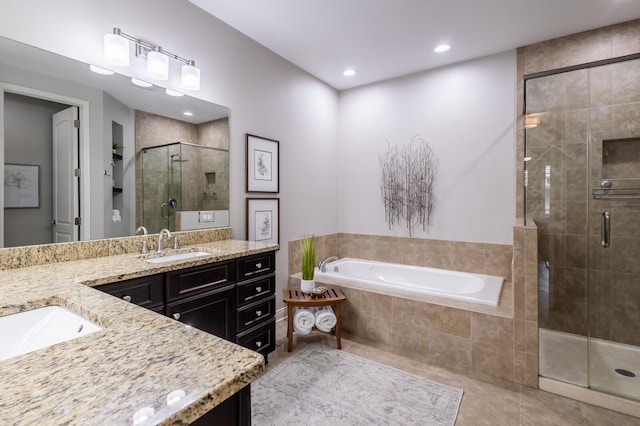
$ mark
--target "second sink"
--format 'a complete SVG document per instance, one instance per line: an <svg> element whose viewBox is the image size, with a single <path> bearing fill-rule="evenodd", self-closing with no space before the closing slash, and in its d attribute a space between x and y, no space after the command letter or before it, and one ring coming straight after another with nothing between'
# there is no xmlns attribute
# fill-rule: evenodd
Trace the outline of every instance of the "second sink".
<svg viewBox="0 0 640 426"><path fill-rule="evenodd" d="M152 263L156 263L156 264L188 259L203 256L212 256L212 254L208 252L196 251L182 253L176 254L163 256L144 259L144 261Z"/></svg>

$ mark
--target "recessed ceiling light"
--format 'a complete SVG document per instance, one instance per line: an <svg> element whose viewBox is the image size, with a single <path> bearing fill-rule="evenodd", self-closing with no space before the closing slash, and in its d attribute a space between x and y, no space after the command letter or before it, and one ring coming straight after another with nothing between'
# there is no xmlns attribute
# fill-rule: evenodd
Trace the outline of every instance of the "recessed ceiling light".
<svg viewBox="0 0 640 426"><path fill-rule="evenodd" d="M447 51L451 49L451 46L447 44L442 44L435 47L434 52L438 53L442 53Z"/></svg>
<svg viewBox="0 0 640 426"><path fill-rule="evenodd" d="M166 94L170 96L179 97L184 95L185 94L166 88L168 89L165 89Z"/></svg>
<svg viewBox="0 0 640 426"><path fill-rule="evenodd" d="M185 111L184 113L183 111L183 115L186 116L193 116L193 113L189 111Z"/></svg>
<svg viewBox="0 0 640 426"><path fill-rule="evenodd" d="M113 75L114 73L113 71L93 65L90 65L90 68L93 72L104 75Z"/></svg>
<svg viewBox="0 0 640 426"><path fill-rule="evenodd" d="M345 76L354 76L357 72L353 69L350 68L345 70L344 69L343 74Z"/></svg>
<svg viewBox="0 0 640 426"><path fill-rule="evenodd" d="M132 84L136 85L136 86L148 88L153 86L153 84L147 82L142 80L137 79L132 77L131 80Z"/></svg>

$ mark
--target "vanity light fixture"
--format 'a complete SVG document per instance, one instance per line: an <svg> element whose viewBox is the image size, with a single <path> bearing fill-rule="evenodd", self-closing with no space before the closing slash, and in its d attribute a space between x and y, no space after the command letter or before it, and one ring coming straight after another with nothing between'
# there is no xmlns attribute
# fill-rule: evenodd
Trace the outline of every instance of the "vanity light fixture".
<svg viewBox="0 0 640 426"><path fill-rule="evenodd" d="M96 73L103 75L113 75L114 73L113 71L103 68L94 65L90 65L90 70Z"/></svg>
<svg viewBox="0 0 640 426"><path fill-rule="evenodd" d="M343 71L343 73L344 76L352 76L356 75L357 72L354 69L350 68L349 68Z"/></svg>
<svg viewBox="0 0 640 426"><path fill-rule="evenodd" d="M200 71L195 65L194 60L186 59L163 49L159 46L143 41L125 33L119 28L113 28L113 33L104 35L104 50L105 60L110 63L115 65L125 67L130 65L130 42L134 43L136 56L146 57L147 61L147 75L152 78L158 80L167 80L169 73L169 57L183 63L181 71L181 82L183 89L194 91L200 90Z"/></svg>
<svg viewBox="0 0 640 426"><path fill-rule="evenodd" d="M131 83L137 86L146 88L151 87L154 85L152 84L142 80L137 79L132 77L131 79Z"/></svg>
<svg viewBox="0 0 640 426"><path fill-rule="evenodd" d="M452 47L448 44L440 44L434 48L434 52L439 53L443 53L449 51L451 48Z"/></svg>

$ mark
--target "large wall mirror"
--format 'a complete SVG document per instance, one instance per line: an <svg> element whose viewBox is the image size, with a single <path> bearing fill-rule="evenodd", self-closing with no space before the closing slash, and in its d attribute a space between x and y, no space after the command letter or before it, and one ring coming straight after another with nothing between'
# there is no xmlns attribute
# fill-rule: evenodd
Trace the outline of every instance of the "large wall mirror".
<svg viewBox="0 0 640 426"><path fill-rule="evenodd" d="M141 88L122 75L100 75L92 72L87 64L11 40L0 37L0 164L4 178L0 199L2 206L0 247L6 247L116 237L132 235L138 226L143 225L152 233L162 228L182 230L229 226L229 109L188 96L168 96L161 87Z"/></svg>

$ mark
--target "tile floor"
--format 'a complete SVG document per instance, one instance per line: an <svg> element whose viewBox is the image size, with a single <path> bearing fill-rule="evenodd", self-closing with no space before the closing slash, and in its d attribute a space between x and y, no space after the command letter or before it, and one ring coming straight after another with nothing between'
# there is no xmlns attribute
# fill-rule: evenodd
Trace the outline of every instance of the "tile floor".
<svg viewBox="0 0 640 426"><path fill-rule="evenodd" d="M407 359L385 351L348 340L342 337L342 349L350 353L406 371L424 378L464 389L464 393L455 426L501 425L510 426L556 425L610 426L640 426L640 419L524 386L491 384L450 372L441 368ZM274 367L305 345L314 342L323 343L335 348L335 338L320 332L313 332L306 336L294 335L294 350L290 355L287 351L286 321L279 321L276 328L277 345L276 350L270 354L267 370Z"/></svg>

